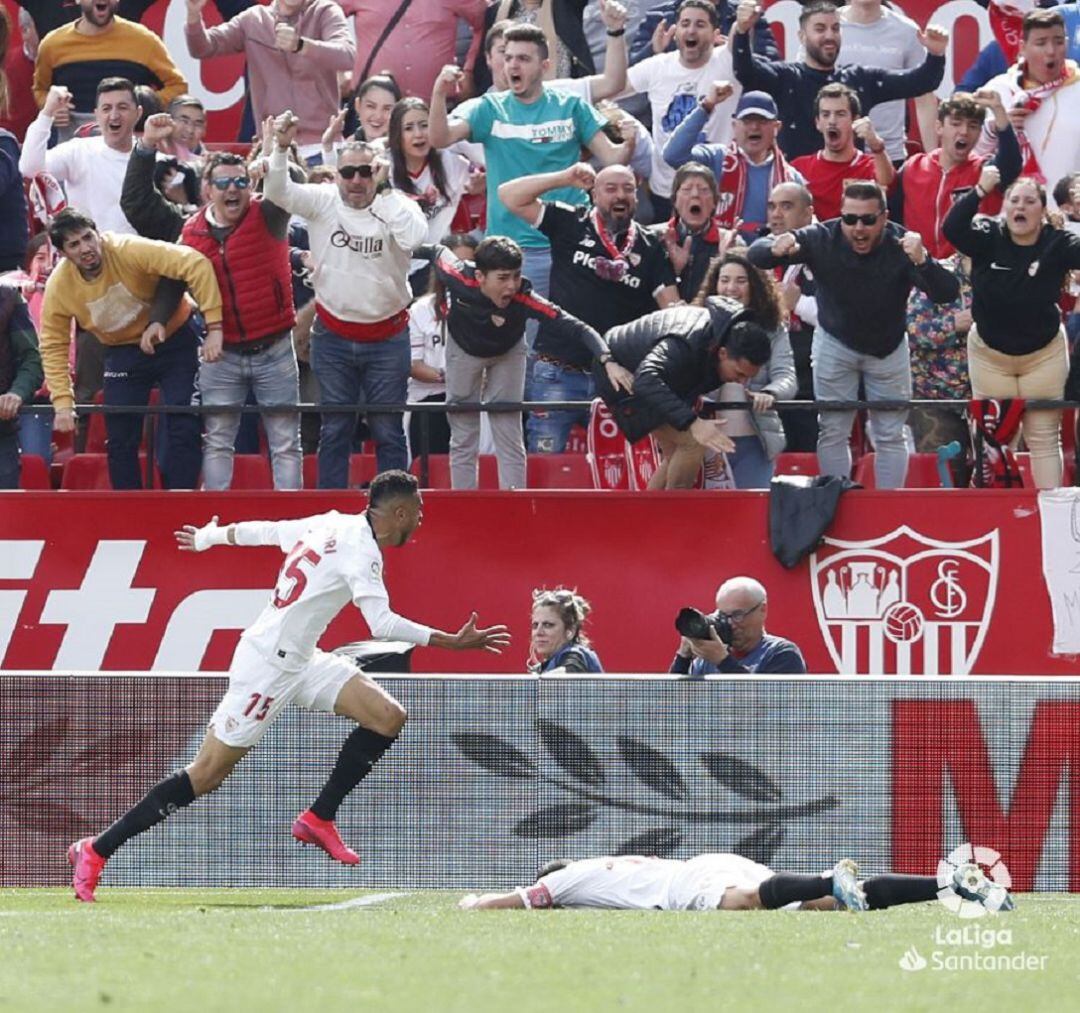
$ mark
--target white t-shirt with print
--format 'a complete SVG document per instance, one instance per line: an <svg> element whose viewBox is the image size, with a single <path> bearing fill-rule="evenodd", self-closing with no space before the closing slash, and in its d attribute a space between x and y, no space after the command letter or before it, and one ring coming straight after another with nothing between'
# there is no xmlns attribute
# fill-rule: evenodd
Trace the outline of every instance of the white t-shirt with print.
<svg viewBox="0 0 1080 1013"><path fill-rule="evenodd" d="M445 372L446 344L446 322L438 320L435 310L435 293L429 293L411 304L409 327L411 355L411 362L421 362L430 367ZM420 402L429 397L446 393L446 383L431 383L415 379L410 375L407 387L407 401Z"/></svg>
<svg viewBox="0 0 1080 1013"><path fill-rule="evenodd" d="M416 193L405 195L416 201L427 222L427 243L440 243L449 231L461 198L469 182L469 162L464 156L449 150L440 152L445 178L445 196L435 185L430 165L426 164L421 172L412 178ZM410 275L428 264L426 260L413 259L410 264Z"/></svg>
<svg viewBox="0 0 1080 1013"><path fill-rule="evenodd" d="M732 137L732 117L742 90L734 76L731 51L726 44L715 48L709 61L699 69L690 69L684 66L678 52L655 55L628 69L629 91L623 94L642 93L648 96L652 112L653 163L650 185L652 192L669 199L675 172L662 158L662 151L667 141L682 121L697 105L699 98L706 95L714 82L724 80L733 84L735 90L732 96L716 107L707 122L704 132L709 143L728 144Z"/></svg>

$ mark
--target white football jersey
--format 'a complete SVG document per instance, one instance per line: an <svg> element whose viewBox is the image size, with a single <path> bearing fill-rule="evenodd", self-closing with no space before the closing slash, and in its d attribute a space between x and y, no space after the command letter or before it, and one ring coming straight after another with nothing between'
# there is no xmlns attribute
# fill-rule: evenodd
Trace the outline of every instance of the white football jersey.
<svg viewBox="0 0 1080 1013"><path fill-rule="evenodd" d="M734 853L703 854L687 861L640 856L617 856L579 861L543 877L532 887L520 888L518 892L528 907L572 907L626 909L700 910L717 908L728 887L753 888L773 875L773 871Z"/></svg>
<svg viewBox="0 0 1080 1013"><path fill-rule="evenodd" d="M359 608L375 639L395 639L426 646L432 630L393 614L383 579L383 558L366 514L356 515L334 512L293 520L240 522L234 526L237 545L278 545L286 555L268 605L241 637L268 659L283 668L298 668L306 664L330 622L351 601Z"/></svg>

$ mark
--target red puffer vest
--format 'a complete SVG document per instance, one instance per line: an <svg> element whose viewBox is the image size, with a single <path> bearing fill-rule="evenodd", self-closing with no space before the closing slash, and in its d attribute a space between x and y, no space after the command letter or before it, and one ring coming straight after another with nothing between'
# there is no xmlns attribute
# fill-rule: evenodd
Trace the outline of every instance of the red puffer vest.
<svg viewBox="0 0 1080 1013"><path fill-rule="evenodd" d="M223 299L223 332L225 342L233 344L251 342L291 328L295 319L288 241L273 236L266 225L261 204L263 198L256 196L241 221L221 244L214 238L206 220L206 208L202 209L185 223L179 241L203 253L213 265Z"/></svg>

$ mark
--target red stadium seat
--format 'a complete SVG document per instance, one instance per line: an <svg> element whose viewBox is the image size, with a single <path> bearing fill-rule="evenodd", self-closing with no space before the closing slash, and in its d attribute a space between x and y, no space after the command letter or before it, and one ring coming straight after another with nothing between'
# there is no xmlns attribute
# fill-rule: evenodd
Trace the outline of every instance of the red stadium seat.
<svg viewBox="0 0 1080 1013"><path fill-rule="evenodd" d="M591 470L585 456L580 454L531 454L527 461L527 487L531 489L594 489Z"/></svg>
<svg viewBox="0 0 1080 1013"><path fill-rule="evenodd" d="M370 482L378 472L375 453L368 453L350 455L348 483L350 487L358 487ZM318 459L317 454L308 454L303 457L302 473L303 489L316 489L318 485Z"/></svg>
<svg viewBox="0 0 1080 1013"><path fill-rule="evenodd" d="M235 454L233 461L233 472L230 490L269 490L273 488L273 478L269 461L260 454Z"/></svg>
<svg viewBox="0 0 1080 1013"><path fill-rule="evenodd" d="M378 472L377 460L375 453L358 453L350 455L349 468L349 488L354 488L369 484Z"/></svg>
<svg viewBox="0 0 1080 1013"><path fill-rule="evenodd" d="M436 489L450 489L451 485L449 459L448 455L433 455L428 456L429 481L423 488ZM486 490L498 489L497 461L494 455L479 455L479 475L478 488ZM410 472L419 478L421 474L421 458L414 458L410 466Z"/></svg>
<svg viewBox="0 0 1080 1013"><path fill-rule="evenodd" d="M774 475L795 475L816 476L820 474L819 460L816 453L808 452L783 452L778 455L774 463Z"/></svg>
<svg viewBox="0 0 1080 1013"><path fill-rule="evenodd" d="M49 468L44 459L36 455L22 454L20 461L20 488L24 490L48 490L52 488Z"/></svg>
<svg viewBox="0 0 1080 1013"><path fill-rule="evenodd" d="M930 453L917 453L909 456L907 475L904 488L911 489L920 489L941 488L941 481L937 465L937 455ZM875 453L871 452L862 456L854 467L854 481L867 489L876 489L876 481L874 471Z"/></svg>
<svg viewBox="0 0 1080 1013"><path fill-rule="evenodd" d="M95 412L88 416L87 435L85 453L105 453L107 449L107 436L104 414ZM103 405L103 393L99 392L92 401L96 405Z"/></svg>
<svg viewBox="0 0 1080 1013"><path fill-rule="evenodd" d="M64 490L97 491L107 491L112 489L108 472L107 455L103 453L97 454L86 453L73 455L64 465L60 488ZM145 452L139 452L139 474L145 477L147 460ZM159 487L160 481L155 468L153 478L153 487Z"/></svg>

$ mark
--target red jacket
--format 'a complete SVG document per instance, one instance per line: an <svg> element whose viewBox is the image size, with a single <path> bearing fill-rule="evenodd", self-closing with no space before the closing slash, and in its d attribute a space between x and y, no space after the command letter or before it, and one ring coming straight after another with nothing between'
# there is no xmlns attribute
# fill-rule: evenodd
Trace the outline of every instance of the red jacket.
<svg viewBox="0 0 1080 1013"><path fill-rule="evenodd" d="M221 243L215 239L206 220L207 208L203 208L186 222L179 241L203 253L213 265L223 299L223 333L226 344L252 342L290 329L295 322L288 240L274 236L267 227L262 208L262 197L254 196L246 214Z"/></svg>
<svg viewBox="0 0 1080 1013"><path fill-rule="evenodd" d="M945 173L940 162L941 148L927 153L914 154L904 164L901 171L903 206L903 222L906 229L920 233L927 252L936 259L943 259L955 253L955 247L945 238L942 228L943 221L953 204L977 183L987 156L970 156L964 161ZM1002 207L1002 196L996 192L980 203L980 213L996 215Z"/></svg>

